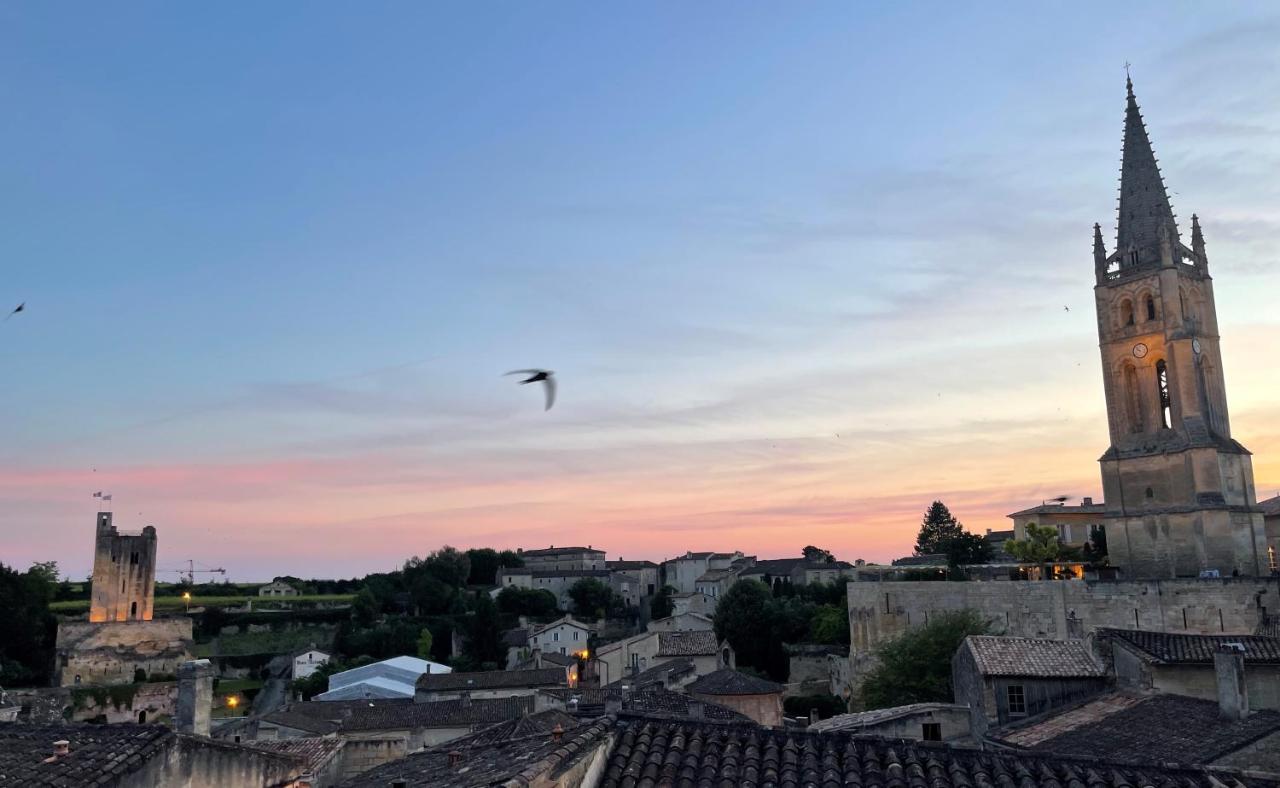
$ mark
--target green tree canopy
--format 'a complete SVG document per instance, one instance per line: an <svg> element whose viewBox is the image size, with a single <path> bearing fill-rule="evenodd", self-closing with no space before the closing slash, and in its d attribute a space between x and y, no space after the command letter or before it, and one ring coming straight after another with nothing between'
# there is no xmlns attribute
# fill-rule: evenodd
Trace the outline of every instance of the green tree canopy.
<svg viewBox="0 0 1280 788"><path fill-rule="evenodd" d="M989 624L974 610L963 610L940 613L932 617L928 624L909 630L896 639L882 644L876 651L878 663L868 674L862 686L862 700L868 710L924 702L951 702L953 696L951 680L951 660L966 636L989 633Z"/></svg>
<svg viewBox="0 0 1280 788"><path fill-rule="evenodd" d="M847 608L833 605L823 605L816 610L810 621L811 641L817 643L848 646L850 642L850 628Z"/></svg>
<svg viewBox="0 0 1280 788"><path fill-rule="evenodd" d="M481 594L477 601L476 606L465 627L466 636L464 654L480 669L497 669L505 660L505 650L501 642L501 624L500 615L496 605L487 594Z"/></svg>
<svg viewBox="0 0 1280 788"><path fill-rule="evenodd" d="M771 661L771 648L776 647L779 651L782 643L773 641L772 594L767 586L755 580L740 580L728 589L717 604L714 620L714 628L718 639L728 641L735 651L739 664L765 670Z"/></svg>
<svg viewBox="0 0 1280 788"><path fill-rule="evenodd" d="M621 612L624 605L623 601L611 587L593 578L583 578L573 583L568 592L573 604L573 611L581 616L595 616L602 617Z"/></svg>
<svg viewBox="0 0 1280 788"><path fill-rule="evenodd" d="M539 618L553 617L557 611L557 601L555 595L545 589L527 589L509 586L502 589L499 593L496 600L498 608L502 613L517 616L521 615Z"/></svg>
<svg viewBox="0 0 1280 788"><path fill-rule="evenodd" d="M834 563L836 559L830 551L812 545L808 545L803 548L802 552L803 556L807 561L819 563Z"/></svg>
<svg viewBox="0 0 1280 788"><path fill-rule="evenodd" d="M925 513L914 550L917 555L938 554L946 555L950 566L958 566L981 563L990 559L992 550L989 542L983 536L967 532L942 501L934 501Z"/></svg>
<svg viewBox="0 0 1280 788"><path fill-rule="evenodd" d="M433 637L429 628L423 627L420 632L417 642L417 656L424 660L430 660L433 643Z"/></svg>
<svg viewBox="0 0 1280 788"><path fill-rule="evenodd" d="M1005 551L1024 562L1039 564L1044 564L1057 560L1063 553L1063 546L1060 541L1057 529L1051 526L1040 526L1034 523L1028 523L1025 528L1024 538L1020 540L1012 539L1005 542Z"/></svg>
<svg viewBox="0 0 1280 788"><path fill-rule="evenodd" d="M56 565L50 574L48 563L36 565L22 574L0 563L0 686L21 686L42 683L48 678L53 659L53 646L57 623L48 606L57 586Z"/></svg>
<svg viewBox="0 0 1280 788"><path fill-rule="evenodd" d="M500 565L500 557L496 550L490 548L468 549L465 553L469 563L469 576L466 582L470 585L490 586L496 584L496 575Z"/></svg>
<svg viewBox="0 0 1280 788"><path fill-rule="evenodd" d="M657 619L666 618L674 614L674 603L671 597L676 593L676 589L668 585L663 585L654 596L650 603L650 619Z"/></svg>
<svg viewBox="0 0 1280 788"><path fill-rule="evenodd" d="M381 612L381 607L374 593L367 586L357 593L352 602L352 618L358 624L365 627L370 626L376 621Z"/></svg>

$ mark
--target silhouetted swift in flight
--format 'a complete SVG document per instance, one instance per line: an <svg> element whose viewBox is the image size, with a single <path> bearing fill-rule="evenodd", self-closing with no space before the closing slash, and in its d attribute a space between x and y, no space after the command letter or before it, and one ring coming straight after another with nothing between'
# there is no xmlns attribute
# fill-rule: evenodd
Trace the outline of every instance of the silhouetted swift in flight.
<svg viewBox="0 0 1280 788"><path fill-rule="evenodd" d="M549 410L554 403L556 394L556 383L553 377L553 371L537 369L524 369L510 371L504 375L526 374L531 375L527 379L520 381L521 385L537 382L542 382L545 393L545 410Z"/></svg>
<svg viewBox="0 0 1280 788"><path fill-rule="evenodd" d="M24 311L25 307L25 302L21 303L14 309L5 317L5 322L14 315Z"/></svg>

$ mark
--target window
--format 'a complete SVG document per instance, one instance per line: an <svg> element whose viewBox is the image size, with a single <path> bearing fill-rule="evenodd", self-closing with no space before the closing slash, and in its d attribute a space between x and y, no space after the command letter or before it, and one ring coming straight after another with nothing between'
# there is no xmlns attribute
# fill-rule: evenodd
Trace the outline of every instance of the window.
<svg viewBox="0 0 1280 788"><path fill-rule="evenodd" d="M1147 487L1145 491L1145 495L1146 499L1151 500L1154 498L1154 493L1153 488Z"/></svg>
<svg viewBox="0 0 1280 788"><path fill-rule="evenodd" d="M146 724L146 711L141 709L138 713L138 720L137 720L139 724Z"/></svg>
<svg viewBox="0 0 1280 788"><path fill-rule="evenodd" d="M1152 296L1148 295L1145 302L1147 319L1148 321L1156 319L1156 309L1154 300Z"/></svg>
<svg viewBox="0 0 1280 788"><path fill-rule="evenodd" d="M1168 382L1167 366L1165 360L1161 359L1156 364L1157 380L1162 426L1169 429L1171 421L1171 403Z"/></svg>
<svg viewBox="0 0 1280 788"><path fill-rule="evenodd" d="M1133 304L1130 300L1126 299L1121 304L1121 325L1126 327L1135 325Z"/></svg>
<svg viewBox="0 0 1280 788"><path fill-rule="evenodd" d="M942 741L941 731L941 727L940 723L922 723L922 741Z"/></svg>
<svg viewBox="0 0 1280 788"><path fill-rule="evenodd" d="M131 603L130 610L130 618L137 618L137 602L135 601Z"/></svg>
<svg viewBox="0 0 1280 788"><path fill-rule="evenodd" d="M573 640L578 642L579 638L579 633L576 629L573 632Z"/></svg>
<svg viewBox="0 0 1280 788"><path fill-rule="evenodd" d="M132 552L130 556L130 565L138 565L139 554L136 552Z"/></svg>
<svg viewBox="0 0 1280 788"><path fill-rule="evenodd" d="M1011 716L1020 716L1026 714L1026 707L1024 689L1023 685L1009 685L1007 688L1007 693L1008 711Z"/></svg>
<svg viewBox="0 0 1280 788"><path fill-rule="evenodd" d="M1271 572L1276 572L1280 567L1280 563L1278 563L1276 546L1270 546L1267 548L1268 562L1268 567Z"/></svg>
<svg viewBox="0 0 1280 788"><path fill-rule="evenodd" d="M559 631L555 631L553 634L553 640L557 642L560 640L559 633L560 635Z"/></svg>

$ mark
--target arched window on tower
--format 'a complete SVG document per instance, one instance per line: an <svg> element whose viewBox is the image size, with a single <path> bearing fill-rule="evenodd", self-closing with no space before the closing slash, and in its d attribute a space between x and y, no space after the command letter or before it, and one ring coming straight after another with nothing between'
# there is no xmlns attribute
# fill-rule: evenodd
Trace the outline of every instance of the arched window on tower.
<svg viewBox="0 0 1280 788"><path fill-rule="evenodd" d="M1144 431L1144 424L1142 416L1139 388L1136 370L1132 365L1126 365L1124 369L1124 384L1126 403L1126 413L1130 433L1138 434Z"/></svg>
<svg viewBox="0 0 1280 788"><path fill-rule="evenodd" d="M1163 428L1169 428L1171 423L1171 403L1168 383L1167 366L1165 360L1161 359L1156 364L1159 404Z"/></svg>
<svg viewBox="0 0 1280 788"><path fill-rule="evenodd" d="M1120 309L1121 327L1133 326L1135 322L1133 304L1128 298L1121 302Z"/></svg>
<svg viewBox="0 0 1280 788"><path fill-rule="evenodd" d="M1146 310L1146 320L1156 320L1156 309L1154 300L1152 296L1148 295L1145 302Z"/></svg>
<svg viewBox="0 0 1280 788"><path fill-rule="evenodd" d="M130 610L130 619L137 619L137 602L135 601L131 603Z"/></svg>

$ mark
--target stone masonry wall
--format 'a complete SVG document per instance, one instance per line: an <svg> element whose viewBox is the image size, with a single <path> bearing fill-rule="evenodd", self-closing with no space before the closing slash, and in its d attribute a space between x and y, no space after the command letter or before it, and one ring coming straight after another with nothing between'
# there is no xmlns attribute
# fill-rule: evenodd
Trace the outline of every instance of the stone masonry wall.
<svg viewBox="0 0 1280 788"><path fill-rule="evenodd" d="M996 632L1014 636L1060 639L1081 637L1099 627L1199 633L1253 633L1266 613L1280 611L1280 578L1227 578L1210 580L1188 579L1138 581L882 582L857 582L847 585L851 634L850 669L855 687L870 666L872 653L879 644L897 637L911 627L922 625L939 612L974 609L991 622Z"/></svg>
<svg viewBox="0 0 1280 788"><path fill-rule="evenodd" d="M135 670L141 668L149 675L153 673L176 674L178 665L192 658L192 623L189 618L177 617L143 621L104 623L64 622L59 625L56 643L56 673L60 686L74 686L79 675L81 684L121 684L133 682Z"/></svg>

